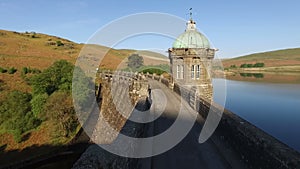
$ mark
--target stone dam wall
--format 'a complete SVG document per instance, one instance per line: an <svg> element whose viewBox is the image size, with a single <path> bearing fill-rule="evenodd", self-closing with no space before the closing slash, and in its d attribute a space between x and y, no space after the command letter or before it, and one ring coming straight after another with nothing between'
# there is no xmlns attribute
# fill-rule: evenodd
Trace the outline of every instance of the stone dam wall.
<svg viewBox="0 0 300 169"><path fill-rule="evenodd" d="M257 169L258 168L272 168L276 169L283 168L283 169L300 168L300 154L296 151L286 145L263 131L237 115L228 110L224 109L222 117L220 122L215 132L214 137L212 137L212 142L215 139L219 139L228 146L238 154L243 161L245 163L251 168ZM157 80L161 82L167 86L172 90L178 94L195 110L205 119L208 115L209 111L215 112L219 112L224 108L217 104L196 96L195 91L191 90L181 87L175 83L172 85L169 80L159 76L147 74L148 77Z"/></svg>
<svg viewBox="0 0 300 169"><path fill-rule="evenodd" d="M281 169L300 168L300 154L296 151L276 139L228 110L224 109L223 114L220 122L214 134L210 139L218 146L218 142L222 142L221 146L225 146L239 156L243 163L246 163L249 168L272 168ZM94 165L101 168L137 168L138 164L137 159L124 158L111 154L96 146L93 146L87 149L87 150L75 164L73 168L89 168ZM169 79L164 78L161 76L147 74L144 76L158 81L162 83L178 94L195 110L205 119L208 115L209 111L212 113L223 110L221 106L217 104L196 96L194 90L181 87L177 84L170 83ZM129 84L128 91L130 94L131 102L137 102L140 107L146 108L150 106L150 104L145 96L141 97L141 93L146 93L146 81L142 81L138 82L139 77L135 77L135 79L131 79ZM143 135L144 127L143 125L138 125L135 123L125 123L125 120L124 123L120 129L122 128L122 133L126 133L133 137L138 137ZM113 86L112 77L106 77L102 87L103 90L101 94L102 103L106 104L112 102L108 92ZM105 108L111 112L107 114L107 116L120 124L122 120L121 116L113 114L119 111L111 106ZM117 93L122 93L120 89ZM222 154L226 157L226 152ZM140 89L144 92L139 93ZM134 126L135 130L131 130ZM120 98L122 94L119 95Z"/></svg>
<svg viewBox="0 0 300 169"><path fill-rule="evenodd" d="M150 104L148 100L148 84L145 78L137 74L120 72L113 75L111 74L101 75L101 81L98 93L97 92L98 99L100 103L101 111L90 140L94 144L87 148L87 149L81 156L74 165L73 169L99 168L106 169L131 169L138 168L138 159L122 157L108 152L95 144L109 144L115 141L119 133L132 137L142 137L145 127L143 123L137 123L127 120L131 114L133 109L146 110L150 108ZM133 143L128 143L125 148L132 152Z"/></svg>

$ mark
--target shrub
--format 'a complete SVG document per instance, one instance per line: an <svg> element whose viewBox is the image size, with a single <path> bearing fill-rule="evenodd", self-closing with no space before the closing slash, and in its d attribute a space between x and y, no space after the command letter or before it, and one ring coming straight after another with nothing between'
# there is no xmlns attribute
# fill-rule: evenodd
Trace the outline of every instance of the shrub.
<svg viewBox="0 0 300 169"><path fill-rule="evenodd" d="M0 67L0 73L6 73L7 71L7 69Z"/></svg>
<svg viewBox="0 0 300 169"><path fill-rule="evenodd" d="M230 68L236 68L236 65L231 65Z"/></svg>
<svg viewBox="0 0 300 169"><path fill-rule="evenodd" d="M30 32L30 37L33 38L37 38L36 32L32 32L34 31Z"/></svg>
<svg viewBox="0 0 300 169"><path fill-rule="evenodd" d="M154 68L148 68L141 71L141 72L145 73L149 72L148 73L153 74L156 73L154 74L160 75L164 73L165 73L165 71L160 69Z"/></svg>
<svg viewBox="0 0 300 169"><path fill-rule="evenodd" d="M29 69L27 67L23 67L22 70L22 74L24 74L24 75L28 73L29 73Z"/></svg>
<svg viewBox="0 0 300 169"><path fill-rule="evenodd" d="M37 69L37 68L23 67L22 72L23 74L32 73L32 74L41 73L41 70Z"/></svg>
<svg viewBox="0 0 300 169"><path fill-rule="evenodd" d="M151 74L155 73L160 75L161 74L165 73L165 72L169 73L170 69L170 66L166 64L160 64L160 65L144 66L143 66L138 69L138 72L148 73L147 72Z"/></svg>
<svg viewBox="0 0 300 169"><path fill-rule="evenodd" d="M64 46L64 44L60 41L56 41L56 45L59 46Z"/></svg>
<svg viewBox="0 0 300 169"><path fill-rule="evenodd" d="M5 85L4 81L0 79L0 91L4 90L4 85Z"/></svg>
<svg viewBox="0 0 300 169"><path fill-rule="evenodd" d="M15 142L20 143L22 140L22 133L20 129L16 129L12 131L11 130L11 134L12 134L15 141Z"/></svg>
<svg viewBox="0 0 300 169"><path fill-rule="evenodd" d="M46 120L42 118L45 118L40 116L39 116L43 110L44 104L46 103L48 96L45 92L44 94L39 94L34 96L30 102L31 103L32 111L34 116L37 117L41 118L42 120Z"/></svg>
<svg viewBox="0 0 300 169"><path fill-rule="evenodd" d="M17 70L16 68L12 67L8 69L8 73L10 74L14 74Z"/></svg>
<svg viewBox="0 0 300 169"><path fill-rule="evenodd" d="M30 73L37 74L37 73L41 73L41 70L40 70L36 68L32 68L34 69L30 69Z"/></svg>

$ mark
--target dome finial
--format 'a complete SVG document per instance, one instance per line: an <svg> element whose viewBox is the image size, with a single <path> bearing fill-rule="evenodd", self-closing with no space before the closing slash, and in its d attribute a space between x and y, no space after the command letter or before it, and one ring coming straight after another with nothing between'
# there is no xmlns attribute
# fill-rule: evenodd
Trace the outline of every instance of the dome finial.
<svg viewBox="0 0 300 169"><path fill-rule="evenodd" d="M192 8L189 8L190 13L189 11L190 19L187 23L187 26L186 31L195 30L196 30L196 22L193 21L192 16Z"/></svg>
<svg viewBox="0 0 300 169"><path fill-rule="evenodd" d="M189 11L190 17L191 22L192 20L192 8L190 8Z"/></svg>

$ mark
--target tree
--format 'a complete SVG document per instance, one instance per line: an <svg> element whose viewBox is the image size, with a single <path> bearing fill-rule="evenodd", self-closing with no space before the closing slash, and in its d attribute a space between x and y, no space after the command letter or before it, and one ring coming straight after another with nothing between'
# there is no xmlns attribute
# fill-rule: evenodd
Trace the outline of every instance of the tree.
<svg viewBox="0 0 300 169"><path fill-rule="evenodd" d="M30 104L31 96L29 93L25 93L20 91L12 91L7 95L6 100L5 100L1 103L0 110L0 128L1 128L13 134L15 139L15 141L20 142L22 137L21 136L24 132L28 131L38 126L40 123L39 119L35 118L32 113Z"/></svg>
<svg viewBox="0 0 300 169"><path fill-rule="evenodd" d="M77 67L75 67L74 72L74 74L72 82L72 95L74 99L74 103L76 108L78 108L82 111L87 112L89 112L93 105L93 100L91 99L95 99L94 94L95 94L94 89L95 91L95 86L91 78L86 76L81 68Z"/></svg>
<svg viewBox="0 0 300 169"><path fill-rule="evenodd" d="M56 133L59 136L69 137L76 129L79 123L78 122L73 105L73 100L69 93L59 91L54 93L53 93L49 98L45 104L45 113L47 117L47 118L51 119L54 124L55 124L57 128Z"/></svg>
<svg viewBox="0 0 300 169"><path fill-rule="evenodd" d="M264 67L264 63L256 63L252 66L255 67Z"/></svg>
<svg viewBox="0 0 300 169"><path fill-rule="evenodd" d="M243 64L239 67L244 68L250 68L254 66L251 64Z"/></svg>
<svg viewBox="0 0 300 169"><path fill-rule="evenodd" d="M239 67L242 68L246 68L247 66L247 64L243 64Z"/></svg>
<svg viewBox="0 0 300 169"><path fill-rule="evenodd" d="M253 64L247 64L248 69L249 68L253 67Z"/></svg>
<svg viewBox="0 0 300 169"><path fill-rule="evenodd" d="M127 63L129 68L134 69L132 70L136 70L142 66L143 66L143 62L144 63L143 57L142 57L137 54L133 54L128 57L128 61Z"/></svg>
<svg viewBox="0 0 300 169"><path fill-rule="evenodd" d="M43 72L32 77L31 83L33 90L33 99L36 95L45 94L45 93L49 96L56 91L62 91L66 92L70 94L73 87L74 89L72 94L75 99L75 104L79 106L84 110L91 107L90 105L92 97L94 93L94 84L91 78L87 77L82 70L78 67L74 68L72 64L64 60L55 62L52 66L43 71ZM33 108L35 113L38 113L34 110L37 110ZM74 77L72 76L74 72Z"/></svg>
<svg viewBox="0 0 300 169"><path fill-rule="evenodd" d="M74 66L70 63L64 60L61 60L56 62L51 66L45 70L43 72L32 77L31 82L33 89L33 95L46 93L49 95L58 90L68 91L69 92L71 91L72 83L72 79Z"/></svg>
<svg viewBox="0 0 300 169"><path fill-rule="evenodd" d="M31 103L32 111L34 116L43 120L44 120L43 118L45 117L41 116L40 115L43 110L44 104L46 103L48 96L45 92L44 94L38 94L34 96L30 102Z"/></svg>

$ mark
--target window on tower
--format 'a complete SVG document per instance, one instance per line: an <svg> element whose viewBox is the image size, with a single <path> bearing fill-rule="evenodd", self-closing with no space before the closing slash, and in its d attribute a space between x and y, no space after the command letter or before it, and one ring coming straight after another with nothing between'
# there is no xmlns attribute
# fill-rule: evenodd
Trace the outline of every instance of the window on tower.
<svg viewBox="0 0 300 169"><path fill-rule="evenodd" d="M195 71L195 65L192 65L191 68L191 79L194 79L195 77L195 73L194 75Z"/></svg>
<svg viewBox="0 0 300 169"><path fill-rule="evenodd" d="M185 78L184 77L184 65L181 65L181 79Z"/></svg>
<svg viewBox="0 0 300 169"><path fill-rule="evenodd" d="M176 78L179 79L180 77L180 65L177 65L177 73Z"/></svg>
<svg viewBox="0 0 300 169"><path fill-rule="evenodd" d="M200 77L200 65L197 65L196 68L196 79L199 79Z"/></svg>

